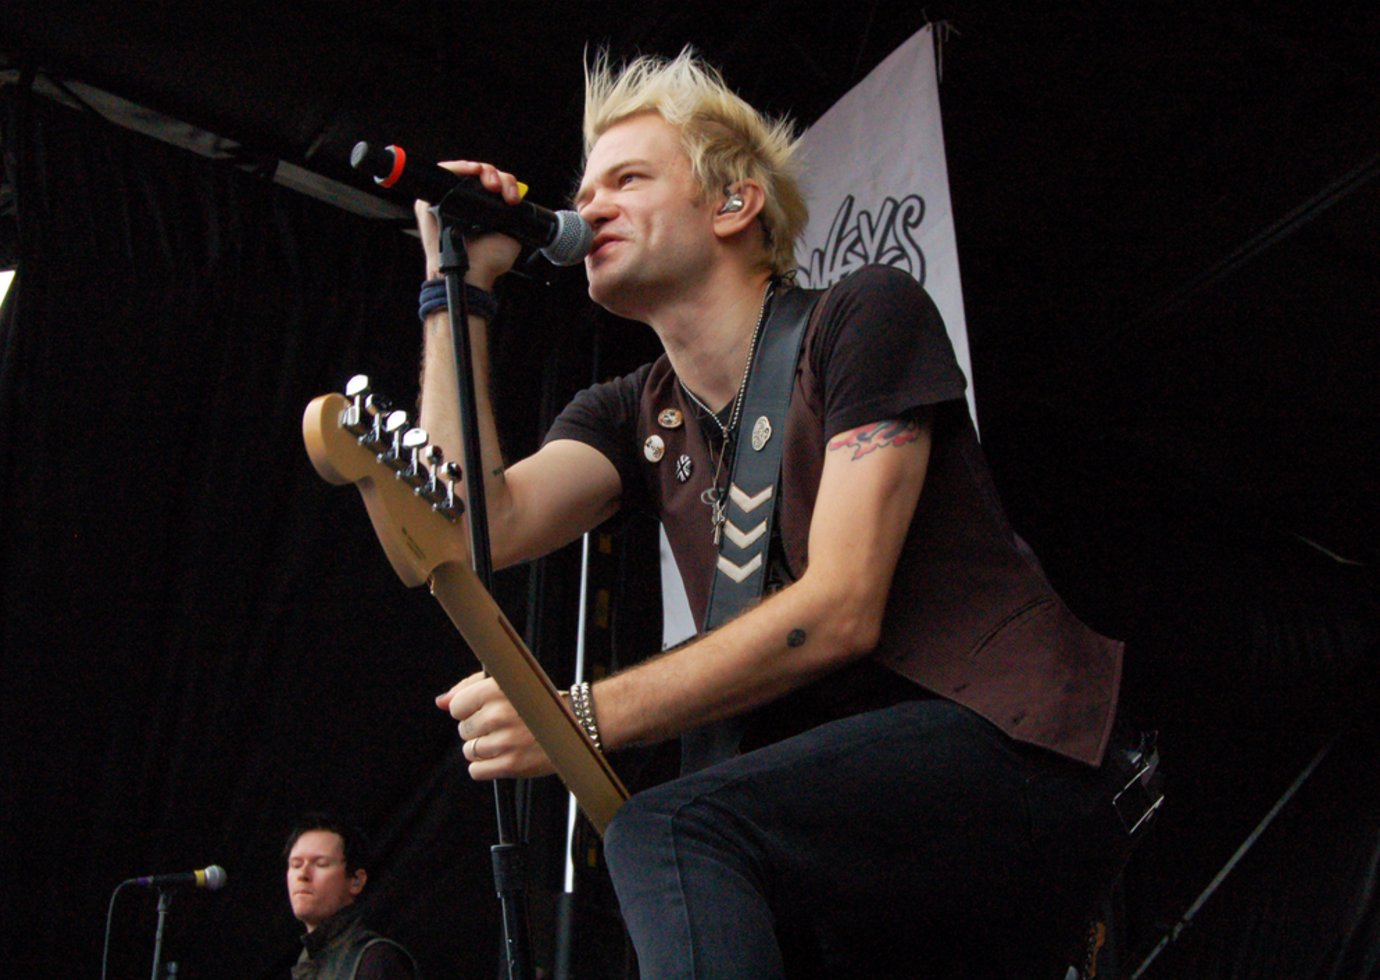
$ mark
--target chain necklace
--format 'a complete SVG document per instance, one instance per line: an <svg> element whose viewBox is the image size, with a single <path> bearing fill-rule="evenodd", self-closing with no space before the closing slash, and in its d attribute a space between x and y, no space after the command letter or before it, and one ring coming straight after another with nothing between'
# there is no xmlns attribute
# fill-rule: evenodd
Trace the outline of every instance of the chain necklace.
<svg viewBox="0 0 1380 980"><path fill-rule="evenodd" d="M768 282L750 342L749 350L740 384L733 401L727 425L699 399L678 377L677 382L683 392L699 410L712 419L721 431L722 438L711 487L701 493L701 500L710 508L714 545L719 546L723 525L726 520L727 503L726 492L720 488L720 478L726 453L739 422L747 384L755 358L767 308L773 292L773 283Z"/></svg>

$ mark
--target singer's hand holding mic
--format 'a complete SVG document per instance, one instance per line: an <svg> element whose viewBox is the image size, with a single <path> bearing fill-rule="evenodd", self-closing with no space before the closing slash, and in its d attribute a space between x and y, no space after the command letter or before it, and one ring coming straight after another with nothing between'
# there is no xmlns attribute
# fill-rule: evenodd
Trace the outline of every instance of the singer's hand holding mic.
<svg viewBox="0 0 1380 980"><path fill-rule="evenodd" d="M521 252L522 243L500 232L477 237L467 241L466 249L470 266L465 279L480 289L492 291L494 281L513 266ZM469 161L449 161L437 166L459 176L477 178L485 190L500 197L506 205L515 205L522 201L523 190L515 177L489 164ZM428 280L439 275L439 223L431 208L435 201L419 198L414 205L426 259L426 272Z"/></svg>

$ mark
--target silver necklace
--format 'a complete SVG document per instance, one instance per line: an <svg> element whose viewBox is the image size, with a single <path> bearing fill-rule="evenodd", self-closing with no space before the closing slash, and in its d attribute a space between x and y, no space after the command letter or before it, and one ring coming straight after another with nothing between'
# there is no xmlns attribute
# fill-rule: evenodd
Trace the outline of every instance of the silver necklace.
<svg viewBox="0 0 1380 980"><path fill-rule="evenodd" d="M729 420L726 424L677 378L680 388L699 410L712 419L721 431L723 438L715 468L713 480L710 488L702 492L701 499L710 509L714 545L719 546L723 525L726 520L726 494L719 485L723 462L731 439L730 434L736 431L742 407L747 383L755 357L766 311L773 291L770 281L765 291L750 343L748 354L739 387L735 395Z"/></svg>

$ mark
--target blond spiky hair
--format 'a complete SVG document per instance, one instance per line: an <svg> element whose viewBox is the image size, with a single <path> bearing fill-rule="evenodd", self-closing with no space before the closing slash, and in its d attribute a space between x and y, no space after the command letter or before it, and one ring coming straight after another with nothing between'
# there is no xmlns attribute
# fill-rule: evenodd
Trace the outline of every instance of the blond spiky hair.
<svg viewBox="0 0 1380 980"><path fill-rule="evenodd" d="M610 67L607 52L599 52L585 70L584 154L587 159L600 135L619 121L644 112L655 112L680 130L682 143L702 194L710 196L743 179L754 179L765 189L765 203L759 218L764 234L764 264L779 276L795 274L795 246L809 216L799 185L795 155L797 140L790 120L769 120L729 89L716 69L706 64L688 47L673 59L657 56L641 56L617 69Z"/></svg>

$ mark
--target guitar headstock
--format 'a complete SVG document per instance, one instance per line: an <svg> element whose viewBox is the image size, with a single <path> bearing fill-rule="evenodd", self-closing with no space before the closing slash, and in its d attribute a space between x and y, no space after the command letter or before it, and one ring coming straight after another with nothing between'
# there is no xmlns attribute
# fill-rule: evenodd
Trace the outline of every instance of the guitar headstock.
<svg viewBox="0 0 1380 980"><path fill-rule="evenodd" d="M464 509L454 492L459 469L442 461L422 430L408 427L406 415L369 392L368 379L358 375L347 385L346 394L326 394L311 401L303 416L303 433L308 453L318 473L331 484L354 484L360 492L385 553L404 584L413 587L427 583L462 636L537 738L557 771L601 835L628 793L470 566L467 528L461 518Z"/></svg>
<svg viewBox="0 0 1380 980"><path fill-rule="evenodd" d="M409 588L424 584L439 565L454 562L469 563L468 532L461 518L465 506L454 490L460 477L458 466L443 461L438 448L429 446L426 431L408 425L407 415L370 390L367 376L352 377L344 395L335 392L312 399L303 415L303 438L316 472L333 485L354 484L361 493L376 533L393 568Z"/></svg>

